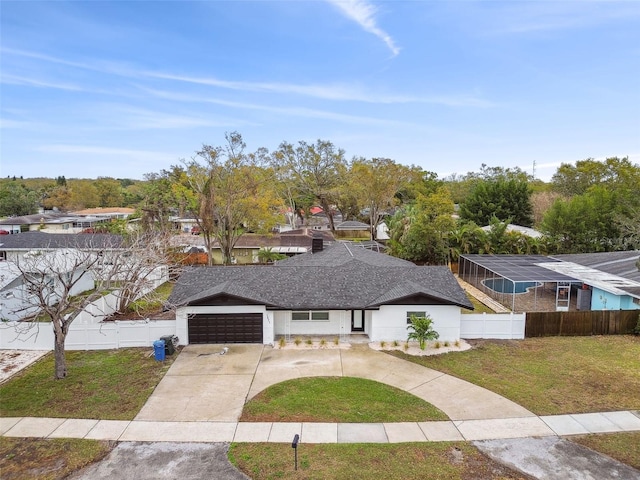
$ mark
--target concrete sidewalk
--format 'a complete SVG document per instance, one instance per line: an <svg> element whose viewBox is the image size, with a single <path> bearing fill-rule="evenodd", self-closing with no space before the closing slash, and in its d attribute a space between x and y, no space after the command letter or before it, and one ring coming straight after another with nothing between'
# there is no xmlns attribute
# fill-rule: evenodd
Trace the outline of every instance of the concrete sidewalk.
<svg viewBox="0 0 640 480"><path fill-rule="evenodd" d="M584 414L487 419L480 420L361 424L355 423L306 423L190 422L123 421L24 417L0 418L0 435L12 437L59 438L75 438L134 442L265 442L290 443L297 433L302 443L387 443L494 440L533 437L564 436L580 434L640 431L640 411L621 411Z"/></svg>

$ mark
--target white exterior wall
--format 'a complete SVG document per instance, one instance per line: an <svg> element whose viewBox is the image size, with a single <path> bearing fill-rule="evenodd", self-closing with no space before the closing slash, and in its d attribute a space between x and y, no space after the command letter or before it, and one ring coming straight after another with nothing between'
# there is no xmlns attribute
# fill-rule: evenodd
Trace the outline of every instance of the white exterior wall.
<svg viewBox="0 0 640 480"><path fill-rule="evenodd" d="M275 335L330 335L334 336L339 335L349 334L351 329L351 311L343 310L329 310L329 321L291 321L291 311L280 311L270 312L275 314Z"/></svg>
<svg viewBox="0 0 640 480"><path fill-rule="evenodd" d="M370 328L367 333L372 341L391 341L395 340L402 341L406 340L409 332L407 328L407 312L423 311L433 319L433 328L439 335L439 340L452 342L460 339L460 307L440 305L382 305L378 311L373 311L371 317Z"/></svg>
<svg viewBox="0 0 640 480"><path fill-rule="evenodd" d="M263 344L274 344L274 339L275 323L273 311L267 311L265 306L257 305L242 305L240 306L188 306L178 308L176 312L176 334L179 338L180 344L184 345L188 344L188 316L191 314L213 314L236 313L263 313Z"/></svg>

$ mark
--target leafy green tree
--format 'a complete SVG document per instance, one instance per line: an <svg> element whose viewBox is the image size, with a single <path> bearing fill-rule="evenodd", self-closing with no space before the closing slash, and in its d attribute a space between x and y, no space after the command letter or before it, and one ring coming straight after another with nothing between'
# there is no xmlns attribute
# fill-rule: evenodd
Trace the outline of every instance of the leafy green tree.
<svg viewBox="0 0 640 480"><path fill-rule="evenodd" d="M513 223L524 226L531 226L533 222L529 188L527 182L515 179L504 179L500 178L496 180L482 181L478 182L471 193L460 206L460 215L463 220L472 221L480 225L487 225L493 216L504 222L510 218Z"/></svg>
<svg viewBox="0 0 640 480"><path fill-rule="evenodd" d="M637 193L640 182L640 166L629 161L628 157L621 158L615 157L610 157L603 162L590 158L576 162L576 164L562 164L552 178L551 182L553 190L565 196L583 195L590 187L603 184L611 187L615 187L623 197Z"/></svg>
<svg viewBox="0 0 640 480"><path fill-rule="evenodd" d="M415 205L408 205L396 212L389 223L390 234L389 247L392 255L415 262L440 265L447 263L449 256L449 247L448 238L455 225L453 217L454 207L446 188L442 187L432 194L427 196L420 195Z"/></svg>
<svg viewBox="0 0 640 480"><path fill-rule="evenodd" d="M338 149L329 141L318 140L315 144L308 144L302 140L296 146L283 141L273 157L279 165L289 170L291 179L294 183L296 189L303 195L308 195L314 197L323 209L328 218L331 230L336 231L331 207L341 182L341 174L346 163L343 149Z"/></svg>
<svg viewBox="0 0 640 480"><path fill-rule="evenodd" d="M110 177L99 177L94 183L98 197L98 202L100 207L115 207L122 206L124 198L120 181Z"/></svg>
<svg viewBox="0 0 640 480"><path fill-rule="evenodd" d="M418 341L421 350L425 350L427 340L434 340L439 338L439 333L433 329L433 319L428 315L420 317L411 314L410 320L411 324L407 326L407 330L411 330L408 335L408 340L414 340Z"/></svg>
<svg viewBox="0 0 640 480"><path fill-rule="evenodd" d="M80 179L71 179L67 181L70 192L69 207L70 209L79 210L87 208L94 208L100 206L100 198L97 190L92 180Z"/></svg>
<svg viewBox="0 0 640 480"><path fill-rule="evenodd" d="M0 217L5 216L19 216L37 213L38 207L38 196L36 192L28 189L22 184L15 181L10 181L1 183L0 194Z"/></svg>
<svg viewBox="0 0 640 480"><path fill-rule="evenodd" d="M185 162L187 178L196 196L196 208L195 215L209 253L209 264L213 263L212 250L214 239L219 243L225 265L232 262L232 251L239 237L247 231L266 232L274 225L277 213L282 210L282 204L272 187L274 182L273 171L266 168L268 160L267 152L262 149L250 154L245 153L246 145L238 132L232 132L225 135L226 145L216 147L204 145L191 161Z"/></svg>
<svg viewBox="0 0 640 480"><path fill-rule="evenodd" d="M377 235L377 228L384 216L390 212L398 202L397 195L401 187L409 182L410 174L409 169L396 163L392 160L384 158L376 158L369 160L361 158L353 161L351 166L352 178L349 189L354 195L358 205L368 213L368 220L370 227L371 238L375 240Z"/></svg>
<svg viewBox="0 0 640 480"><path fill-rule="evenodd" d="M603 186L593 186L584 194L575 196L569 200L558 199L544 217L541 229L550 239L552 251L559 253L582 253L611 251L617 249L619 244L620 232L617 225L612 219L612 212L616 211L618 203L617 197L615 193Z"/></svg>

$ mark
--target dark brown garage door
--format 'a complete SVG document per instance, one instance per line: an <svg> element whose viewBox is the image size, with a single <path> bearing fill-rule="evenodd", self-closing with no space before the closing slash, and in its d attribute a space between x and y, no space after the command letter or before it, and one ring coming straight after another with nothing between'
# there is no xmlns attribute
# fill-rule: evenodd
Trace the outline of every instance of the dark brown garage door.
<svg viewBox="0 0 640 480"><path fill-rule="evenodd" d="M191 316L188 321L188 335L190 344L224 343L263 343L263 317L261 313L240 313L236 314L196 314Z"/></svg>

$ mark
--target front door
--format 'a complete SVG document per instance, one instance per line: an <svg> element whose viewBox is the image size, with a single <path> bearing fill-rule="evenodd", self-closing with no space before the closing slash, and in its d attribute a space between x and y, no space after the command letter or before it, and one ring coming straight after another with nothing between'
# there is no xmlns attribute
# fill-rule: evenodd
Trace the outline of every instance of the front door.
<svg viewBox="0 0 640 480"><path fill-rule="evenodd" d="M364 332L364 310L352 310L351 319L351 332Z"/></svg>

